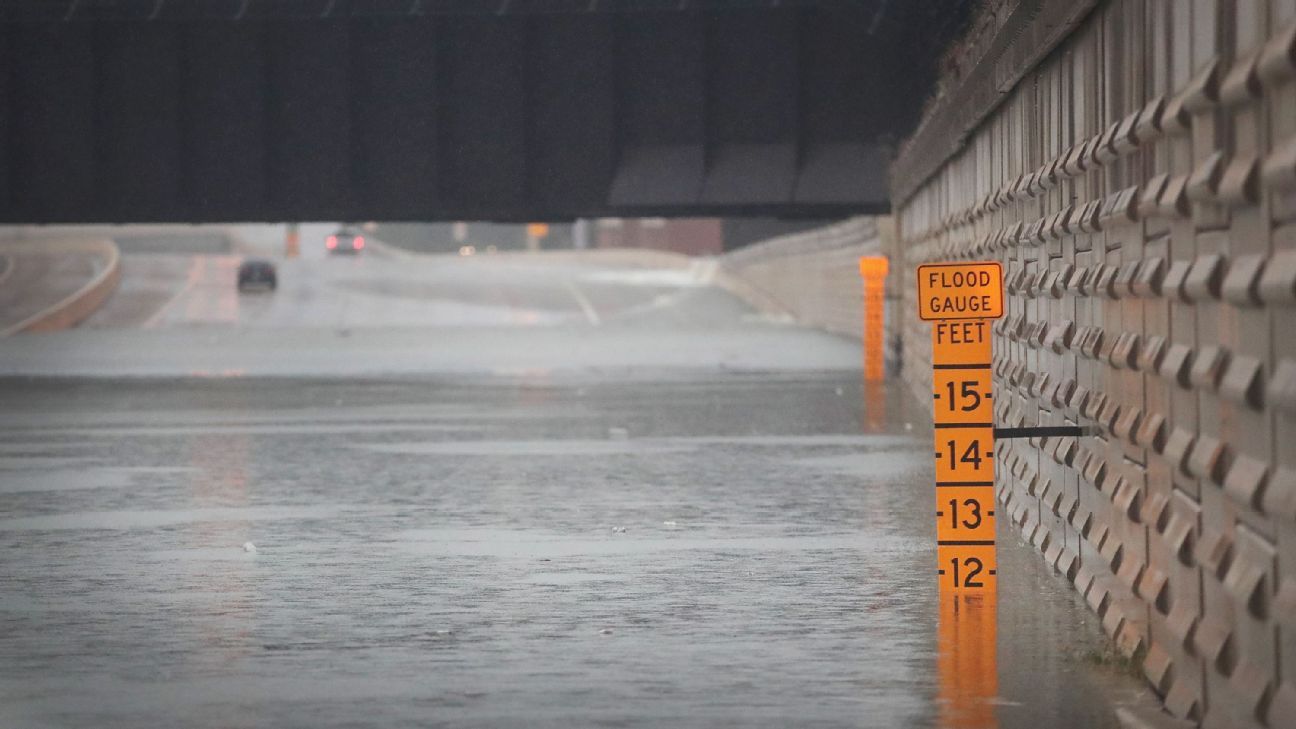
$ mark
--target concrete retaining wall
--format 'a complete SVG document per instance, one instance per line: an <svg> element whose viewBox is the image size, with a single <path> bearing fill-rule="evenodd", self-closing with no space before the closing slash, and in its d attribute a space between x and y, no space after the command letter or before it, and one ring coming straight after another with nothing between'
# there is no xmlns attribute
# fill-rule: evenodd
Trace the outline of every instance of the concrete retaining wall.
<svg viewBox="0 0 1296 729"><path fill-rule="evenodd" d="M930 405L929 328L916 320L912 268L925 260L994 259L1005 262L1008 315L995 326L996 416L1002 425L1083 423L1097 436L1002 442L996 452L999 508L1055 569L1075 584L1124 653L1134 657L1173 715L1208 726L1291 726L1296 713L1296 340L1284 328L1296 314L1296 1L1003 0L987 4L958 65L971 70L931 110L894 168L895 204L904 257L904 375L921 401Z"/></svg>
<svg viewBox="0 0 1296 729"><path fill-rule="evenodd" d="M730 284L739 295L761 308L786 313L800 323L857 338L861 337L863 322L862 287L857 259L866 255L884 255L892 244L890 218L859 217L826 227L779 237L729 253L721 258L721 272L737 285ZM893 314L895 306L887 306Z"/></svg>

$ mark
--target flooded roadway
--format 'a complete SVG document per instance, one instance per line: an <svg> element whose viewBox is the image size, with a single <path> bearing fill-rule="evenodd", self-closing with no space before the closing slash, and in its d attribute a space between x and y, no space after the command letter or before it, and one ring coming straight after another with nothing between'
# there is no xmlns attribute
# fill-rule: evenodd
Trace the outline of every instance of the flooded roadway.
<svg viewBox="0 0 1296 729"><path fill-rule="evenodd" d="M638 367L631 352L607 356L617 367L534 369L508 375L450 370L420 374L336 372L320 377L3 378L0 393L0 727L676 726L815 727L967 726L949 719L970 702L979 727L1114 726L1113 708L1138 693L1137 682L1102 665L1102 632L1080 600L1001 521L997 645L994 692L960 697L938 666L930 430L902 387L863 390L848 342L751 318L737 302L711 290L693 304L709 308L721 324L698 324L692 365ZM705 346L707 327L799 352L795 365L740 372L724 367L723 343ZM688 327L605 323L551 327L547 347L584 336L608 349L632 334L664 342ZM103 332L68 332L60 339L90 367L113 345ZM330 335L330 350L344 363L358 338ZM253 362L270 360L230 336L225 347ZM185 342L195 328L162 328L155 336ZM528 336L507 327L488 336Z"/></svg>

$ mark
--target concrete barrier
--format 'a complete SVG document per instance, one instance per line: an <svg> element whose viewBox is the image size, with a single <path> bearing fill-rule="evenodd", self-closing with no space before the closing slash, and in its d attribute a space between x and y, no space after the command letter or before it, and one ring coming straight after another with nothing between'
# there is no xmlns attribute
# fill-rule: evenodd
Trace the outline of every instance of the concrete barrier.
<svg viewBox="0 0 1296 729"><path fill-rule="evenodd" d="M399 258L424 258L446 260L461 260L467 263L483 261L524 262L530 265L565 265L595 262L601 265L613 265L649 268L688 268L701 259L678 252L644 248L601 248L528 251L510 250L487 253L479 249L472 256L462 256L455 252L425 252L408 249L366 236L366 252L382 257Z"/></svg>
<svg viewBox="0 0 1296 729"><path fill-rule="evenodd" d="M116 288L120 280L120 251L112 241L100 240L69 243L42 242L35 245L66 245L73 251L101 257L104 263L95 275L81 288L54 304L0 331L0 338L18 333L55 331L73 327L97 310Z"/></svg>
<svg viewBox="0 0 1296 729"><path fill-rule="evenodd" d="M890 218L858 217L831 226L774 238L727 254L721 258L719 282L753 305L768 312L786 315L801 324L856 338L862 337L863 319L862 285L857 261L861 256L890 255L892 242ZM888 317L896 317L895 307L888 302ZM895 357L893 345L888 356Z"/></svg>

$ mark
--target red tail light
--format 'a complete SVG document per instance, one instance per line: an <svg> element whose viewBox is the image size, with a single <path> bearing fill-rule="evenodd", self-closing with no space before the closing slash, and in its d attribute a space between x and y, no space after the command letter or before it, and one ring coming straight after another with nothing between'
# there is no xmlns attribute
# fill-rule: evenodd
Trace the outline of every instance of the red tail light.
<svg viewBox="0 0 1296 729"><path fill-rule="evenodd" d="M363 249L365 244L364 238L358 235L354 240L354 248L357 250Z"/></svg>
<svg viewBox="0 0 1296 729"><path fill-rule="evenodd" d="M326 240L326 245L328 249L335 249L337 245L337 240L336 236L329 236Z"/></svg>

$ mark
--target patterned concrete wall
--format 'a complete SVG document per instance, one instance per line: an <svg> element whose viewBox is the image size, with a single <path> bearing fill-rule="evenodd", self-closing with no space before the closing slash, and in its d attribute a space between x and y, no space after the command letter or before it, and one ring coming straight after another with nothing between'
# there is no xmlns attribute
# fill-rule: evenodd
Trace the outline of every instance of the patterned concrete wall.
<svg viewBox="0 0 1296 729"><path fill-rule="evenodd" d="M863 322L863 294L858 262L860 256L883 255L894 243L891 218L858 217L835 225L775 238L734 251L721 257L722 271L744 286L736 292L763 309L781 311L792 316L800 323L857 338L861 337ZM898 293L898 273L893 270L887 289ZM888 313L895 317L898 306L888 306ZM898 331L897 325L887 331Z"/></svg>
<svg viewBox="0 0 1296 729"><path fill-rule="evenodd" d="M917 395L930 404L930 334L915 315L912 266L932 260L995 259L1005 262L1008 310L994 331L999 424L1080 424L1093 428L1094 436L1004 442L997 450L1000 507L1049 564L1074 583L1122 650L1134 657L1173 715L1210 726L1296 726L1296 264L1296 0L1116 0L1089 2L993 1L965 47L970 73L936 103L893 169L899 235L904 251L904 375Z"/></svg>

